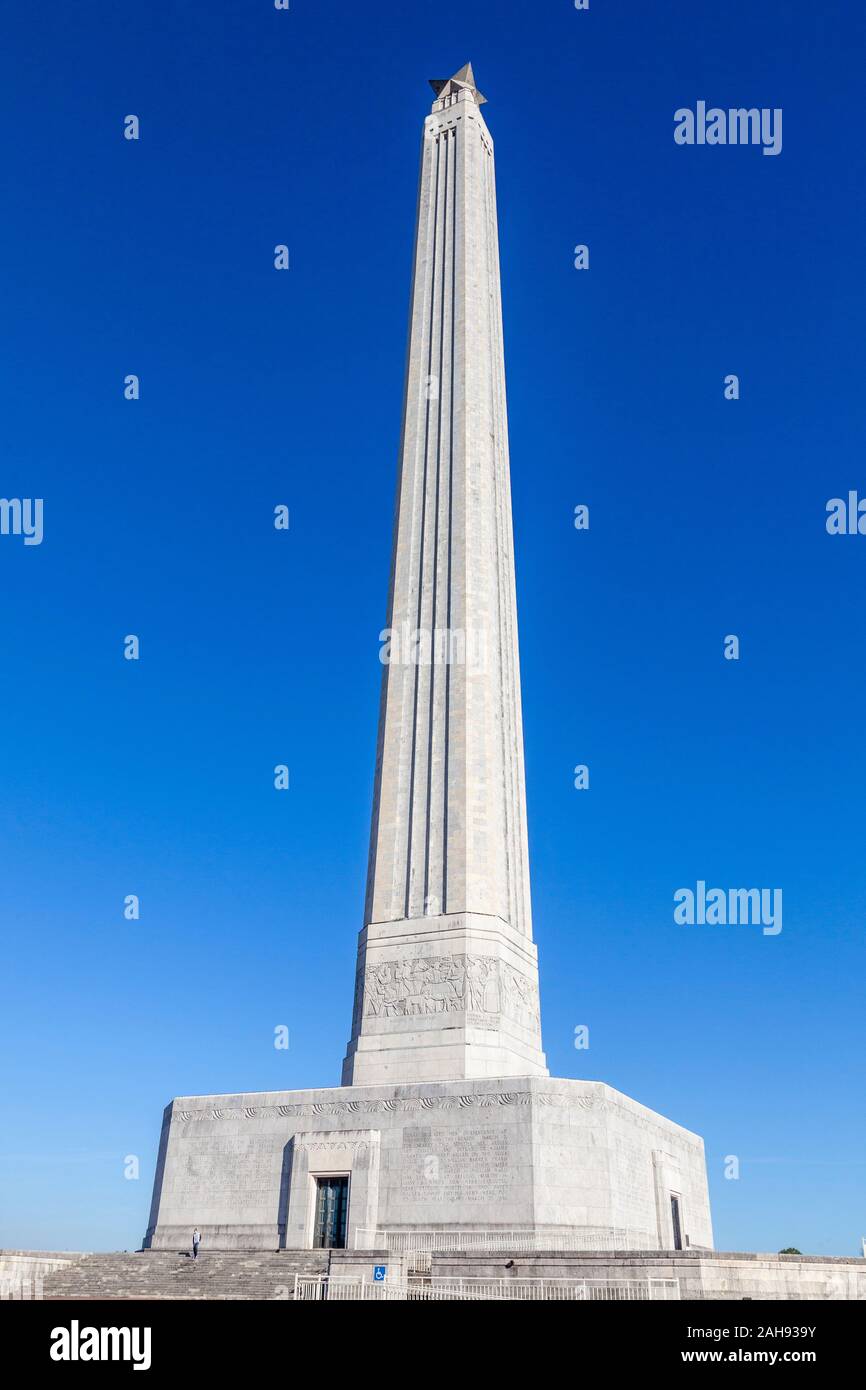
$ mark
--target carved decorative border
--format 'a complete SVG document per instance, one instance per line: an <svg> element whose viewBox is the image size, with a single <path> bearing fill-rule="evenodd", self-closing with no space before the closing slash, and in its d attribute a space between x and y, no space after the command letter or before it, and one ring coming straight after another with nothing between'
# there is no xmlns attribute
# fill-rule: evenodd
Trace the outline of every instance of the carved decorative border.
<svg viewBox="0 0 866 1390"><path fill-rule="evenodd" d="M629 1125L647 1131L664 1134L665 1126L596 1095L576 1096L558 1092L506 1091L499 1092L378 1099L366 1101L342 1100L291 1105L251 1106L231 1108L208 1108L194 1111L182 1110L173 1114L172 1119L182 1122L268 1118L305 1120L330 1117L393 1114L415 1114L421 1112L494 1108L498 1106L528 1107L535 1103L540 1107L606 1114L621 1110L628 1114ZM680 1136L679 1142L699 1155L703 1146Z"/></svg>
<svg viewBox="0 0 866 1390"><path fill-rule="evenodd" d="M572 1097L554 1093L508 1092L379 1099L367 1101L340 1101L287 1105L232 1108L212 1108L194 1111L178 1111L175 1118L181 1121L266 1118L271 1117L303 1119L331 1116L412 1113L434 1109L492 1108L497 1106L529 1106L534 1102L554 1108L577 1108L584 1111L604 1111L607 1105L602 1099L592 1096Z"/></svg>
<svg viewBox="0 0 866 1390"><path fill-rule="evenodd" d="M356 1150L359 1154L366 1153L369 1146L367 1140L349 1139L338 1139L307 1139L294 1141L296 1149L300 1151L324 1150L330 1152L348 1149Z"/></svg>

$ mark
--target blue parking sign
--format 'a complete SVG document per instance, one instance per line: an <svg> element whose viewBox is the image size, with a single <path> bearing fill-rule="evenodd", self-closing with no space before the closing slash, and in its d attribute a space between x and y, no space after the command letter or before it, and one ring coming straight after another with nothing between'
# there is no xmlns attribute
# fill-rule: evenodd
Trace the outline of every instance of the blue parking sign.
<svg viewBox="0 0 866 1390"><path fill-rule="evenodd" d="M387 1265L377 1265L373 1267L373 1276L374 1282L380 1282L385 1281L387 1272Z"/></svg>

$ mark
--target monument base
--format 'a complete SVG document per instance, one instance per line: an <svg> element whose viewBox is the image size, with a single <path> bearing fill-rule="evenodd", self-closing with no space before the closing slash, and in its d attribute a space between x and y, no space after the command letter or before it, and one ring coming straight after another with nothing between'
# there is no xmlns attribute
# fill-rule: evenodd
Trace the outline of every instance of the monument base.
<svg viewBox="0 0 866 1390"><path fill-rule="evenodd" d="M539 1077L469 1080L179 1098L166 1107L145 1249L187 1249L193 1226L199 1226L207 1249L309 1249L322 1242L361 1249L406 1241L431 1248L483 1248L483 1241L511 1235L537 1248L671 1249L677 1246L713 1248L703 1140L602 1083Z"/></svg>

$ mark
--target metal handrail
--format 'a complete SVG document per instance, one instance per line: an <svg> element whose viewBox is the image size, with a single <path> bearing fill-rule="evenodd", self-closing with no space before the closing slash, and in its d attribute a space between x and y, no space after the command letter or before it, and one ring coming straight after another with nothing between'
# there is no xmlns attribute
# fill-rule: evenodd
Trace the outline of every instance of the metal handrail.
<svg viewBox="0 0 866 1390"><path fill-rule="evenodd" d="M679 1280L658 1278L614 1280L521 1278L492 1278L471 1277L427 1280L370 1281L360 1276L306 1276L298 1274L295 1278L294 1298L298 1301L675 1301L681 1298Z"/></svg>

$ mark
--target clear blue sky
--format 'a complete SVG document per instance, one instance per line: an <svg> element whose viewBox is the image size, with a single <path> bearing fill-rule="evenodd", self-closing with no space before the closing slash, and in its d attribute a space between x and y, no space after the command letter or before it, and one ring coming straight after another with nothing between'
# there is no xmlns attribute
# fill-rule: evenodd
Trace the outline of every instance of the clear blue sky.
<svg viewBox="0 0 866 1390"><path fill-rule="evenodd" d="M2 448L0 496L45 498L44 544L0 536L0 827L3 930L0 1245L132 1249L145 1231L162 1108L174 1094L337 1085L350 1022L357 929L361 926L421 122L432 98L426 82L472 60L497 150L535 928L540 950L544 1036L552 1074L602 1079L705 1136L719 1247L855 1254L866 1228L863 1066L866 537L828 537L826 499L866 485L864 402L863 8L857 4L735 0L723 6L566 0L294 1L288 14L261 0L129 5L18 6L5 22ZM783 151L675 146L672 113L698 102L784 108ZM784 889L784 932L675 925L672 893L697 882ZM122 660L124 634L141 635L141 662ZM140 374L141 401L123 401L123 376ZM272 790L275 763L290 765L291 791ZM288 535L270 526L278 502L292 509ZM591 505L591 531L574 531L573 506ZM575 243L590 244L590 272L572 268ZM722 659L725 633L740 635L740 662ZM141 922L123 920L126 894L141 895ZM590 791L572 789L574 764L590 765ZM741 400L723 400L723 377L740 374ZM121 138L126 114L142 119L138 144ZM273 270L273 246L286 242L293 268ZM574 1051L576 1024L590 1026L590 1051ZM141 1157L140 1180L123 1179L127 1154ZM292 1033L288 1053L271 1043L279 1023ZM739 1181L722 1177L727 1154L741 1160Z"/></svg>

